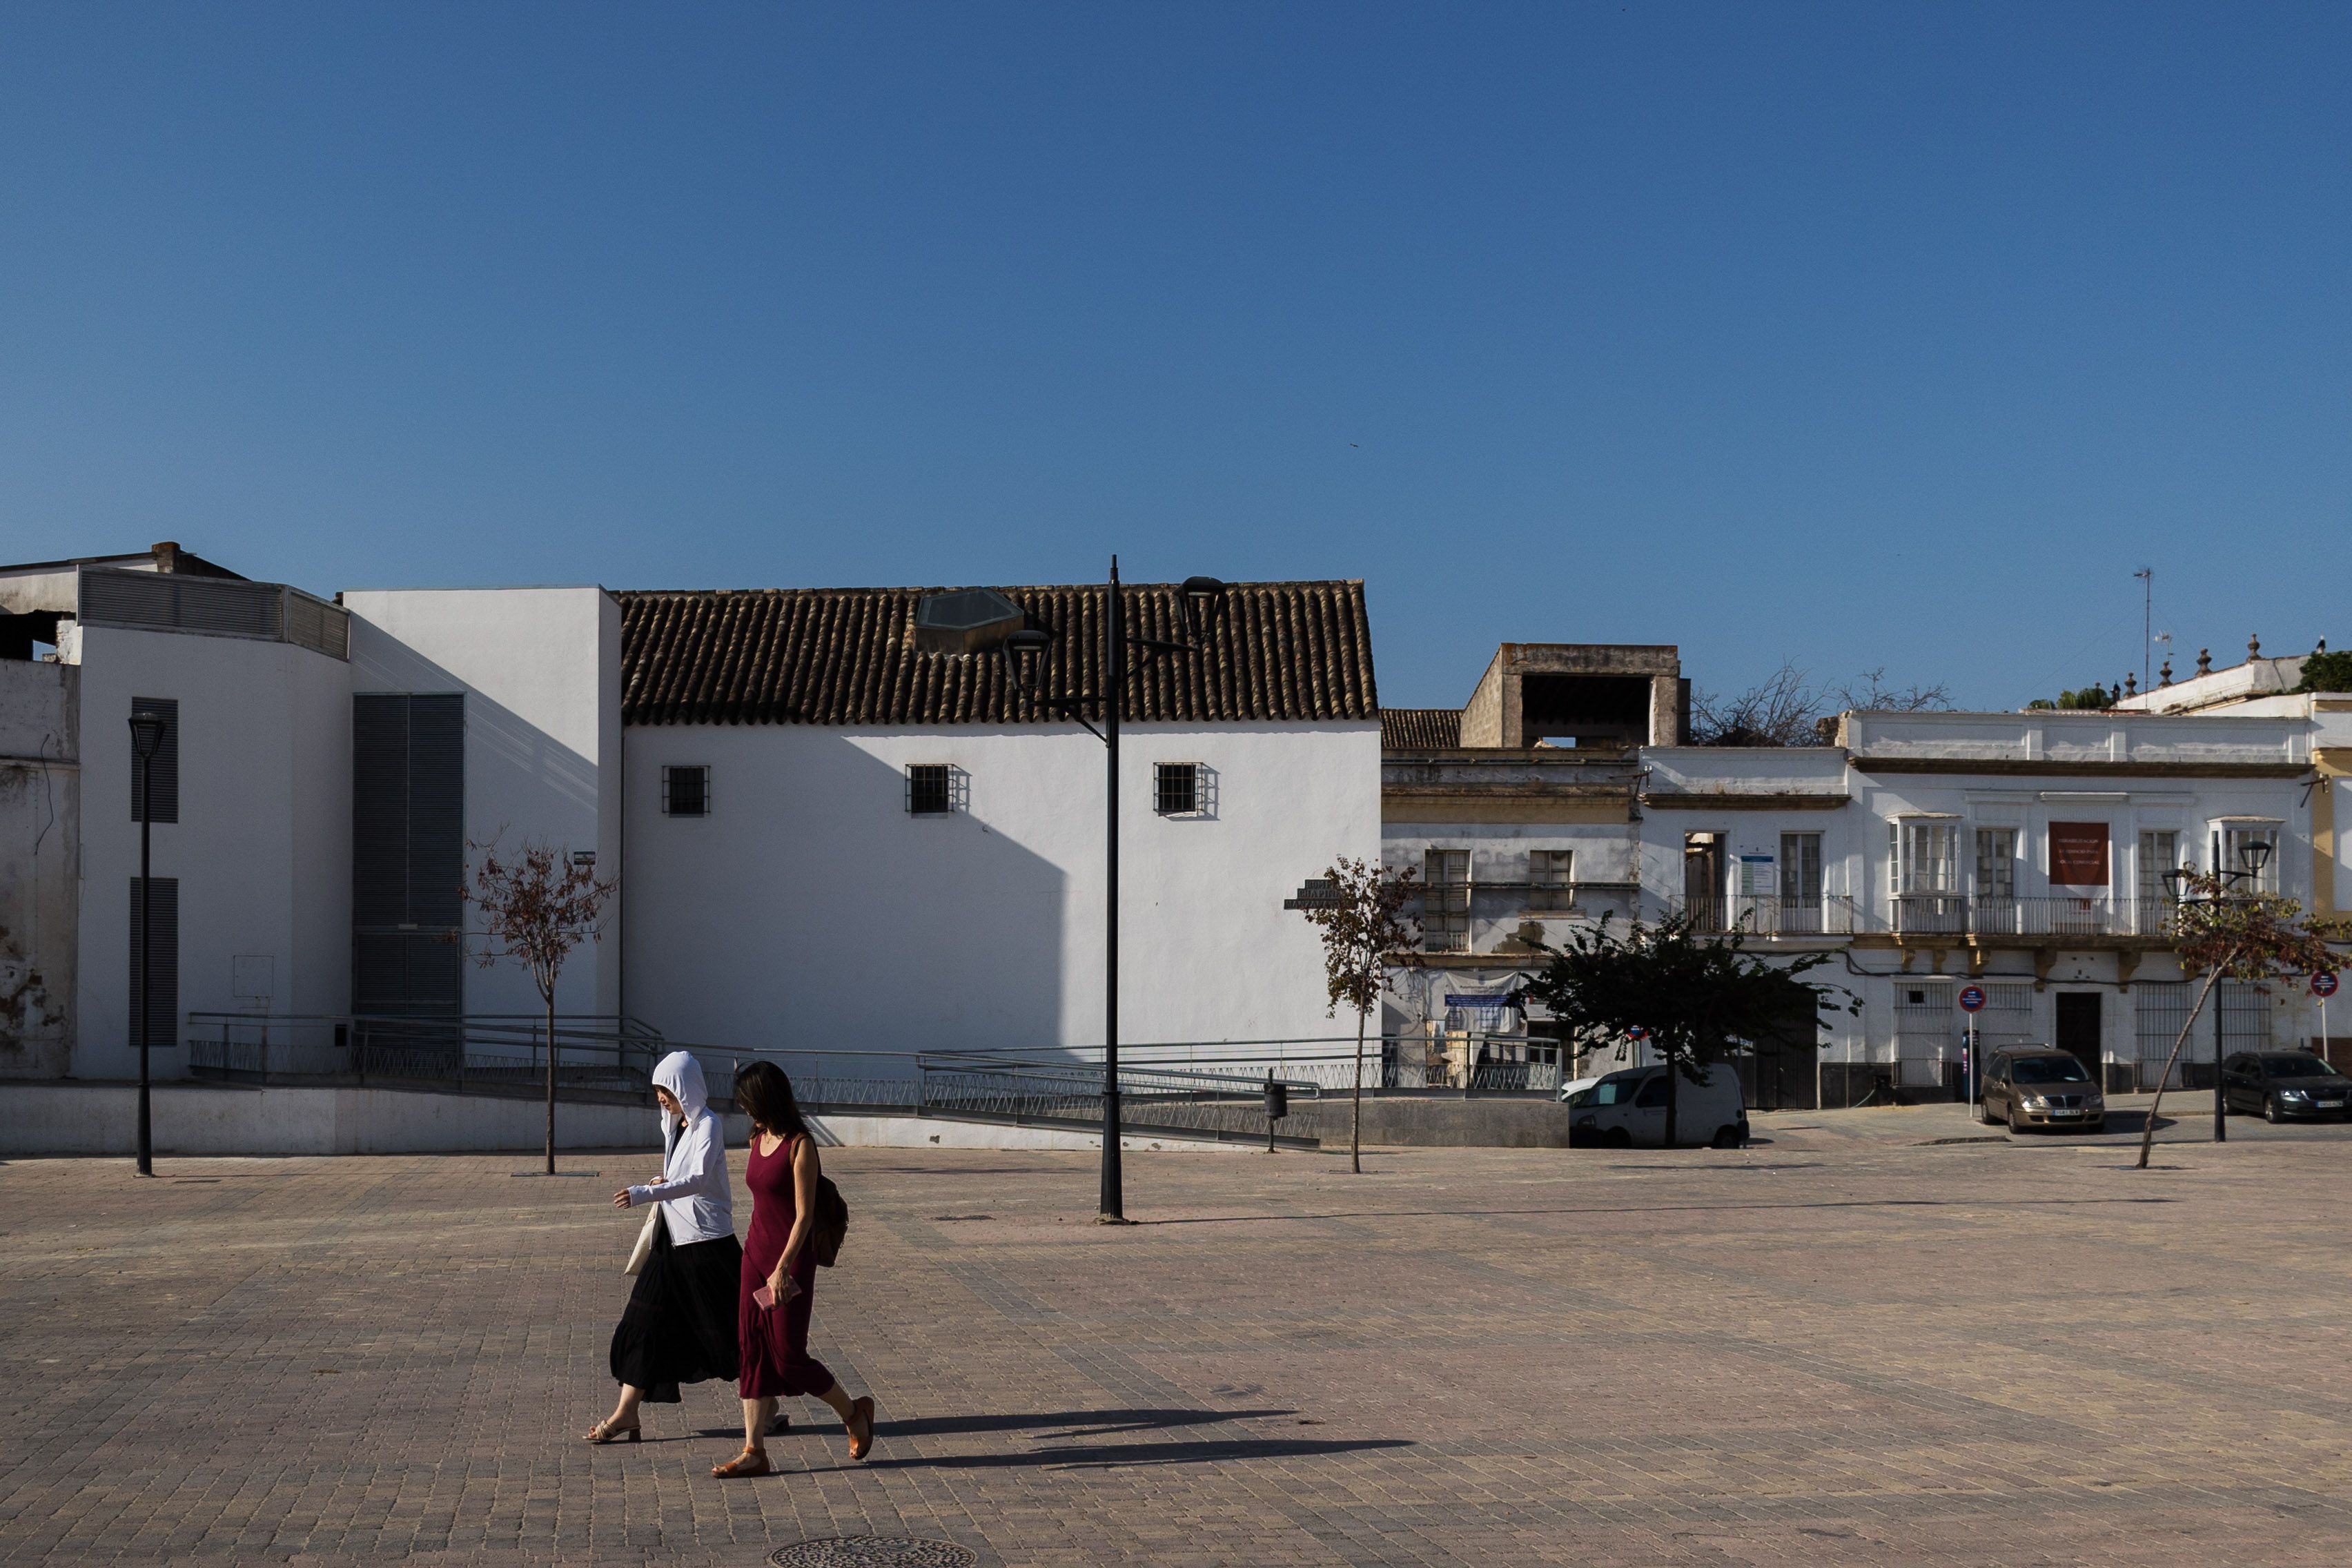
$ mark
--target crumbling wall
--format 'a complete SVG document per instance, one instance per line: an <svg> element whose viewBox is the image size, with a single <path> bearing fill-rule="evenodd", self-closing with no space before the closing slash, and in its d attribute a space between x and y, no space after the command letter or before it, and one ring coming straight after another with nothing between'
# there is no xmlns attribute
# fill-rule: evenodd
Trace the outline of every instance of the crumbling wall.
<svg viewBox="0 0 2352 1568"><path fill-rule="evenodd" d="M73 1048L79 908L79 805L78 668L64 664L0 660L0 1079L58 1078L68 1072Z"/></svg>

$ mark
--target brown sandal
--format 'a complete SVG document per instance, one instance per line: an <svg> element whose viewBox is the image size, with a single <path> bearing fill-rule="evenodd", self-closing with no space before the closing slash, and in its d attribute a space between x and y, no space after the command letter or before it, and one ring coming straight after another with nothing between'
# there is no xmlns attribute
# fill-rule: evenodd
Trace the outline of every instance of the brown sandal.
<svg viewBox="0 0 2352 1568"><path fill-rule="evenodd" d="M641 1426L636 1424L622 1426L608 1419L596 1424L585 1434L584 1441L595 1445L606 1445L624 1438L632 1444L640 1441Z"/></svg>
<svg viewBox="0 0 2352 1568"><path fill-rule="evenodd" d="M757 1477L772 1473L772 1467L763 1448L746 1446L735 1459L726 1464L713 1467L710 1473L714 1478L730 1479Z"/></svg>
<svg viewBox="0 0 2352 1568"><path fill-rule="evenodd" d="M875 1401L869 1396L862 1396L852 1403L852 1422L848 1425L850 1458L854 1460L863 1460L871 1450L874 1440ZM862 1422L863 1436L857 1429Z"/></svg>

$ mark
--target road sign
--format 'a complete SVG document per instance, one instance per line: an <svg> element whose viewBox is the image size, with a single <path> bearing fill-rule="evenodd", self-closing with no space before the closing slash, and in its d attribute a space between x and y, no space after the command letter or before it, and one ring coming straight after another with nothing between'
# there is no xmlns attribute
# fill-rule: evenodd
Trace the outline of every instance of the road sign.
<svg viewBox="0 0 2352 1568"><path fill-rule="evenodd" d="M1628 1037L1638 1041L1648 1037L1649 1032L1645 1026L1636 1025L1629 1027L1626 1032Z"/></svg>
<svg viewBox="0 0 2352 1568"><path fill-rule="evenodd" d="M2322 998L2329 997L2336 992L2338 982L2336 974L2330 971L2316 972L2311 976L2309 984L2312 994Z"/></svg>
<svg viewBox="0 0 2352 1568"><path fill-rule="evenodd" d="M1982 1008L1986 1001L1985 994L1979 986L1972 984L1960 988L1957 998L1959 1007L1971 1014Z"/></svg>

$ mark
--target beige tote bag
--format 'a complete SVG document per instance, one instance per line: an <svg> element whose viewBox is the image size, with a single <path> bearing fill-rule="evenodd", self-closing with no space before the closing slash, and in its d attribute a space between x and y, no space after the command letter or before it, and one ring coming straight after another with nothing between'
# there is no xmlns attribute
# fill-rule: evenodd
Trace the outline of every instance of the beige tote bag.
<svg viewBox="0 0 2352 1568"><path fill-rule="evenodd" d="M634 1277L640 1274L650 1256L654 1245L655 1230L661 1213L659 1205L651 1205L651 1210L637 1237L624 1270L625 1276Z"/></svg>

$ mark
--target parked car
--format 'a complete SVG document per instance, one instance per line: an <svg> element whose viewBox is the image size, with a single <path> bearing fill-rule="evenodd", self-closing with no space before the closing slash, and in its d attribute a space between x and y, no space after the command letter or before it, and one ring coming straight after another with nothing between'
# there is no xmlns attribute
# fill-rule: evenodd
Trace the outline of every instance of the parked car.
<svg viewBox="0 0 2352 1568"><path fill-rule="evenodd" d="M1652 1066L1619 1071L1568 1086L1562 1096L1571 1110L1570 1142L1617 1147L1664 1147L1668 1089L1665 1067ZM1737 1148L1748 1138L1749 1129L1737 1068L1720 1062L1703 1068L1704 1082L1694 1083L1686 1077L1675 1087L1676 1142L1681 1145L1706 1144L1719 1148Z"/></svg>
<svg viewBox="0 0 2352 1568"><path fill-rule="evenodd" d="M2103 1093L2084 1062L2072 1053L2042 1047L1999 1049L1990 1057L1983 1073L1980 1115L1986 1122L2004 1122L2011 1132L2040 1127L2103 1131L2105 1110Z"/></svg>
<svg viewBox="0 0 2352 1568"><path fill-rule="evenodd" d="M2294 1118L2346 1117L2352 1103L2352 1080L2310 1052L2248 1053L2230 1057L2222 1065L2224 1107L2232 1111L2258 1111L2273 1124Z"/></svg>

